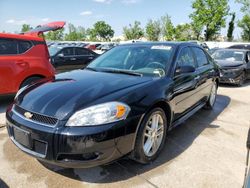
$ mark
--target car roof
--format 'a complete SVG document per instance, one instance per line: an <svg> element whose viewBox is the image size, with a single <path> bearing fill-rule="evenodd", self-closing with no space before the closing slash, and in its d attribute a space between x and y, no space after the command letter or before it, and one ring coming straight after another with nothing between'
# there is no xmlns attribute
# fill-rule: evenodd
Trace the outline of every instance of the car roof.
<svg viewBox="0 0 250 188"><path fill-rule="evenodd" d="M200 45L194 43L188 42L174 42L171 41L167 42L138 42L134 43L122 44L118 46L135 46L150 45L148 46L155 45L164 45L179 46L191 46L200 47Z"/></svg>
<svg viewBox="0 0 250 188"><path fill-rule="evenodd" d="M222 48L215 50L218 51L223 51L221 50L226 51L237 51L246 52L250 50L246 49L239 49L235 48L237 49L231 48Z"/></svg>
<svg viewBox="0 0 250 188"><path fill-rule="evenodd" d="M44 41L44 39L39 37L28 35L18 34L4 33L0 33L0 38L8 38L12 39L27 40L31 40L40 41Z"/></svg>

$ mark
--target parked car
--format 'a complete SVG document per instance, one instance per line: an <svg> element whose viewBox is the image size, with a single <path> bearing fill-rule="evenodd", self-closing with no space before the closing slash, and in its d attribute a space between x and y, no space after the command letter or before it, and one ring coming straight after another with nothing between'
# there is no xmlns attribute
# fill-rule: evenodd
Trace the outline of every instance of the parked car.
<svg viewBox="0 0 250 188"><path fill-rule="evenodd" d="M14 94L21 88L33 82L43 78L50 78L54 76L54 69L49 60L49 55L46 43L41 36L43 32L56 30L62 28L66 22L54 22L39 27L32 30L26 33L22 34L14 34L0 33L0 95L5 95Z"/></svg>
<svg viewBox="0 0 250 188"><path fill-rule="evenodd" d="M222 48L214 47L216 48L212 48L208 50L208 53L212 56L213 53L218 50Z"/></svg>
<svg viewBox="0 0 250 188"><path fill-rule="evenodd" d="M34 84L22 89L16 97L14 103L8 109L6 113L7 127L10 138L18 148L42 161L70 168L89 167L108 163L128 154L133 159L143 164L148 163L157 158L164 146L167 132L183 122L193 114L203 107L212 109L216 99L219 74L217 66L213 60L203 48L197 45L189 43L175 43L142 43L122 45L113 48L96 59L83 70L78 70L57 75L55 79Z"/></svg>
<svg viewBox="0 0 250 188"><path fill-rule="evenodd" d="M51 46L49 49L51 60L52 65L56 68L56 72L63 72L82 68L89 64L89 63L99 55L88 49L81 47L73 46L69 46L65 45L67 46Z"/></svg>
<svg viewBox="0 0 250 188"><path fill-rule="evenodd" d="M107 44L103 44L96 48L96 50L99 50L104 51L104 52L109 50L115 46L115 44L113 43L109 43Z"/></svg>
<svg viewBox="0 0 250 188"><path fill-rule="evenodd" d="M250 44L239 44L237 45L233 45L227 48L230 49L243 49L250 50Z"/></svg>
<svg viewBox="0 0 250 188"><path fill-rule="evenodd" d="M91 50L96 50L97 47L101 45L102 44L97 43L99 44L89 44L84 47Z"/></svg>
<svg viewBox="0 0 250 188"><path fill-rule="evenodd" d="M250 78L250 50L234 49L222 49L215 51L212 56L220 66L221 73L220 82L221 83L225 83L238 84L236 85L241 86L244 84L245 80Z"/></svg>

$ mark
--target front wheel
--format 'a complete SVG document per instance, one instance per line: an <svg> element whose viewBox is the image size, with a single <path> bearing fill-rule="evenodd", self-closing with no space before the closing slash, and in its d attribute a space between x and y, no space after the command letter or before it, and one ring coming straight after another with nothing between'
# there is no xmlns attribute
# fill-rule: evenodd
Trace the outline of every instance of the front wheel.
<svg viewBox="0 0 250 188"><path fill-rule="evenodd" d="M217 96L217 87L218 89L217 84L214 80L212 87L208 100L206 103L205 108L208 109L212 109L215 103Z"/></svg>
<svg viewBox="0 0 250 188"><path fill-rule="evenodd" d="M167 125L167 119L164 111L160 108L155 108L145 115L144 119L142 122L138 131L138 134L136 139L135 148L133 154L133 159L140 163L146 164L152 161L157 158L157 157L163 148L166 139Z"/></svg>

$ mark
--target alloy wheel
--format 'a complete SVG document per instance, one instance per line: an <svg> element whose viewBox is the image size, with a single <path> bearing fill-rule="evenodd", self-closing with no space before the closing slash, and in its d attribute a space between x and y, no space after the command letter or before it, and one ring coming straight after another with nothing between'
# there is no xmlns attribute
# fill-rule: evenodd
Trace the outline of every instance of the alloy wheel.
<svg viewBox="0 0 250 188"><path fill-rule="evenodd" d="M217 89L216 83L214 83L212 88L209 100L211 106L215 105L214 104L216 99Z"/></svg>
<svg viewBox="0 0 250 188"><path fill-rule="evenodd" d="M162 115L158 112L156 112L152 114L149 119L144 130L143 139L143 148L144 154L148 157L150 157L154 155L158 150L162 142L164 133L164 123Z"/></svg>

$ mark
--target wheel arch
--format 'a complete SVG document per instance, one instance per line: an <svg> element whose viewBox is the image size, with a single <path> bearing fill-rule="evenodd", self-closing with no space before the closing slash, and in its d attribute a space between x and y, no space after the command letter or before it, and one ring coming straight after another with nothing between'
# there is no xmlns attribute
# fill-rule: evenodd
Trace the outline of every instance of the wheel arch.
<svg viewBox="0 0 250 188"><path fill-rule="evenodd" d="M173 116L171 105L167 102L163 100L160 100L156 102L149 107L145 112L140 119L136 129L135 135L133 143L133 148L134 150L136 138L138 134L139 127L140 127L143 120L145 116L145 114L146 114L152 110L153 109L158 107L162 109L165 113L167 121L167 131L168 131L171 125L172 120Z"/></svg>
<svg viewBox="0 0 250 188"><path fill-rule="evenodd" d="M21 85L27 80L30 78L35 77L41 78L42 79L47 77L41 74L33 74L31 75L30 75L26 77L19 83L18 87L20 90Z"/></svg>

